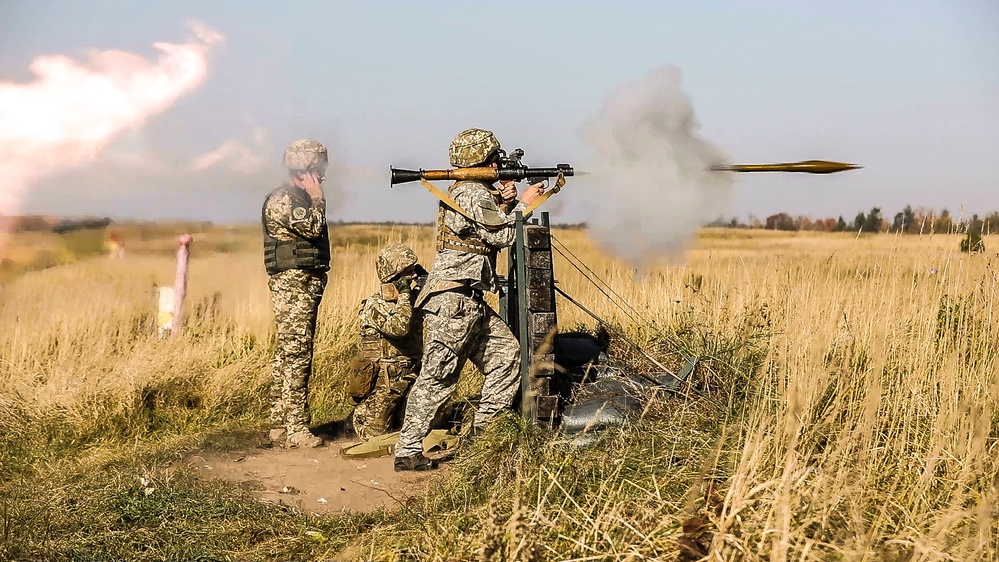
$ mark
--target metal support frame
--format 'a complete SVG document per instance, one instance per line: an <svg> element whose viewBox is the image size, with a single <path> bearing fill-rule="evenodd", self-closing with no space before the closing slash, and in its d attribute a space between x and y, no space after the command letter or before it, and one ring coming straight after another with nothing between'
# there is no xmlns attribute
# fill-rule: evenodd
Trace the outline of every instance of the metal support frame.
<svg viewBox="0 0 999 562"><path fill-rule="evenodd" d="M557 330L553 271L551 265L548 213L541 213L541 219L525 220L519 211L515 216L515 241L508 253L507 277L500 298L500 313L520 344L520 412L532 424L543 420L553 424L557 417L557 396L553 396L550 378L554 373L552 348L550 350L549 330Z"/></svg>
<svg viewBox="0 0 999 562"><path fill-rule="evenodd" d="M534 420L533 401L530 397L531 350L528 341L527 291L524 221L523 214L518 211L515 216L515 225L516 233L514 249L512 253L514 264L513 272L514 276L516 300L516 324L515 335L520 343L521 408L522 414L528 420Z"/></svg>

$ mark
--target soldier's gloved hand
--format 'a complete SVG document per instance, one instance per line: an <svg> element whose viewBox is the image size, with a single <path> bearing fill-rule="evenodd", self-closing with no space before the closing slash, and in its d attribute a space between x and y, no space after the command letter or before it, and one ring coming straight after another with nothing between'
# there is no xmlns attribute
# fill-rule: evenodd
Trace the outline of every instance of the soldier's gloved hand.
<svg viewBox="0 0 999 562"><path fill-rule="evenodd" d="M395 285L400 295L410 295L411 291L411 280L408 276L403 276L398 279L394 281L394 286Z"/></svg>

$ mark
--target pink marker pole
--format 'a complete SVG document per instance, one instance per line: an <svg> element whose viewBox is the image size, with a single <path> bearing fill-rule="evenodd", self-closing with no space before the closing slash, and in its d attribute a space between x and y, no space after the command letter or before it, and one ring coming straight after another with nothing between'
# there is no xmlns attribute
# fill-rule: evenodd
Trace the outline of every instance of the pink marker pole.
<svg viewBox="0 0 999 562"><path fill-rule="evenodd" d="M185 234L179 237L179 245L177 253L177 264L174 291L175 289L174 313L172 324L172 335L176 336L181 330L183 306L186 294L188 273L188 264L190 252L190 245L193 239L190 234Z"/></svg>

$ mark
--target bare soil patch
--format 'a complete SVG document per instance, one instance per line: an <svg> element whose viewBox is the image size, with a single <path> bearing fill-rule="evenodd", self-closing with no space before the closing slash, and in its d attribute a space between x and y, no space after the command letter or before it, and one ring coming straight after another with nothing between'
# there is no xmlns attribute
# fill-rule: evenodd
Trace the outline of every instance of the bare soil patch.
<svg viewBox="0 0 999 562"><path fill-rule="evenodd" d="M200 453L192 456L187 460L201 478L226 480L249 492L259 500L292 508L303 513L328 515L340 512L367 512L398 507L426 493L429 483L447 471L446 464L431 472L394 472L393 456L361 459L345 459L340 454L341 449L357 442L343 439L315 449L258 448L224 453Z"/></svg>

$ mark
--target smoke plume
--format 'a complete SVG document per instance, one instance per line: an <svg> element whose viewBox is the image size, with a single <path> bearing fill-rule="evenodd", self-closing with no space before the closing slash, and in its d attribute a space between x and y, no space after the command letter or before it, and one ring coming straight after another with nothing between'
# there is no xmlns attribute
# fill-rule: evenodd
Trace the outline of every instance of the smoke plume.
<svg viewBox="0 0 999 562"><path fill-rule="evenodd" d="M722 151L696 134L698 126L690 100L681 87L681 72L671 65L656 69L643 79L626 84L609 95L598 115L586 124L583 134L595 157L589 165L590 203L595 210L588 221L592 234L605 249L636 267L649 267L657 260L675 258L686 249L700 225L721 215L728 209L734 190L731 174L706 171L709 165L729 160Z"/></svg>
<svg viewBox="0 0 999 562"><path fill-rule="evenodd" d="M224 36L198 23L193 23L190 27L195 39L185 44L158 42L152 44L161 54L154 63L134 53L112 50L91 52L88 65L61 55L39 56L32 61L30 69L37 78L29 83L0 82L0 179L0 215L15 215L28 188L40 180L62 170L82 166L93 161L111 141L124 132L139 130L148 118L166 110L182 96L195 90L207 78L207 56L210 48L224 41ZM0 231L0 254L3 249L3 233Z"/></svg>
<svg viewBox="0 0 999 562"><path fill-rule="evenodd" d="M222 166L239 173L250 174L258 171L268 164L269 148L267 130L261 127L256 127L253 132L252 141L250 145L237 139L227 139L215 149L195 158L191 168L195 171L201 171L218 166Z"/></svg>

